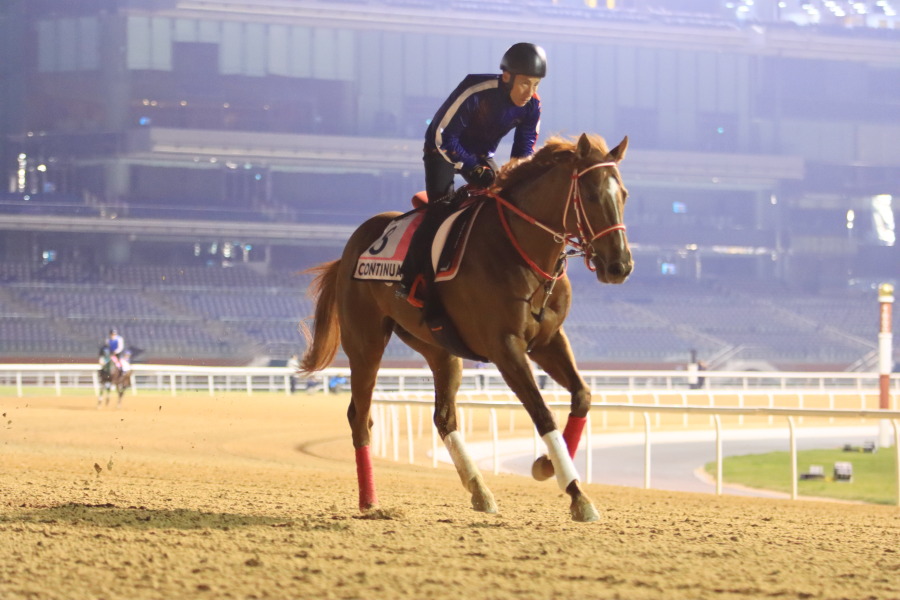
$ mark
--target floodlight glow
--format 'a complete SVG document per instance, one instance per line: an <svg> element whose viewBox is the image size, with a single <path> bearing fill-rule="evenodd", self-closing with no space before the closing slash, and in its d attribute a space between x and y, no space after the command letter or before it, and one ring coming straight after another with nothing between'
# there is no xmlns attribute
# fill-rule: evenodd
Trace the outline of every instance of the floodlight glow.
<svg viewBox="0 0 900 600"><path fill-rule="evenodd" d="M874 225L875 232L880 245L891 247L895 245L896 241L896 231L895 222L892 205L893 201L893 196L889 194L880 194L872 197L872 205Z"/></svg>

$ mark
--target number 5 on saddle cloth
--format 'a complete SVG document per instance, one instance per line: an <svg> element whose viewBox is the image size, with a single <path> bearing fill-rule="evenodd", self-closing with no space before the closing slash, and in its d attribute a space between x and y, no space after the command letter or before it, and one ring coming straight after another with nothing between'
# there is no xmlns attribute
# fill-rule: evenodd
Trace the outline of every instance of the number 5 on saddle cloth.
<svg viewBox="0 0 900 600"><path fill-rule="evenodd" d="M430 252L435 282L449 281L457 275L475 217L484 205L483 197L467 197L440 225L430 248L410 248L410 242L416 229L423 219L424 208L419 208L400 216L389 222L381 236L360 255L354 270L354 279L387 282L399 282L401 278L400 269L407 252ZM455 328L447 315L435 286L428 286L423 308L423 316L436 340L452 353L465 358L487 362L484 358L474 354L459 338Z"/></svg>

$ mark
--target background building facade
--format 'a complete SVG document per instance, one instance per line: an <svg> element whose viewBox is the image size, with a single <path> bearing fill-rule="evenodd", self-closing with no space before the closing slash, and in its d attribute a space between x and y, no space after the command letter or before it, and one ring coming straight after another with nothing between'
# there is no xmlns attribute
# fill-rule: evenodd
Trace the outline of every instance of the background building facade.
<svg viewBox="0 0 900 600"><path fill-rule="evenodd" d="M622 172L631 193L626 219L638 266L634 278L645 283L694 282L721 285L766 284L813 292L899 278L900 258L894 225L900 196L900 36L890 3L748 2L553 2L385 0L321 2L153 0L13 1L2 16L4 51L0 113L3 182L1 262L118 268L129 265L248 265L260 273L303 267L337 257L351 229L373 212L407 209L410 195L422 188L421 139L434 110L467 73L494 72L506 47L524 39L546 47L550 71L540 90L544 108L541 136L601 133L613 146L626 134L631 141Z"/></svg>

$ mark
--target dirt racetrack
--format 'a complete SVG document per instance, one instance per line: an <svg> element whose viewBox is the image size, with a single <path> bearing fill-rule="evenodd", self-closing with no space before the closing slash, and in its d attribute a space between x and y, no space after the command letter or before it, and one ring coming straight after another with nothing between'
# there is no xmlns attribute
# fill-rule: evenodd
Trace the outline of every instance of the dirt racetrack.
<svg viewBox="0 0 900 600"><path fill-rule="evenodd" d="M145 392L126 396L124 409L97 409L90 395L3 397L0 472L0 599L346 598L351 599L524 599L589 598L660 599L745 598L900 599L900 511L895 507L778 500L639 490L594 484L586 487L603 517L599 523L579 524L569 520L567 502L553 480L541 483L511 475L484 475L501 508L497 516L474 512L454 470L376 461L376 481L383 511L368 519L357 513L354 457L345 418L345 400L319 395L181 393L178 397Z"/></svg>

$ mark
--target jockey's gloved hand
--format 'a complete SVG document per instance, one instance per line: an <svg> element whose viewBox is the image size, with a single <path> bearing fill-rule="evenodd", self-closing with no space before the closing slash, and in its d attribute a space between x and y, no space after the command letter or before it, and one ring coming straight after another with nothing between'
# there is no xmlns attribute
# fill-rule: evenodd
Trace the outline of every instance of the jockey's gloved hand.
<svg viewBox="0 0 900 600"><path fill-rule="evenodd" d="M494 170L489 166L485 164L479 164L467 172L463 172L463 177L469 184L477 187L486 188L490 186L494 181L496 176Z"/></svg>

